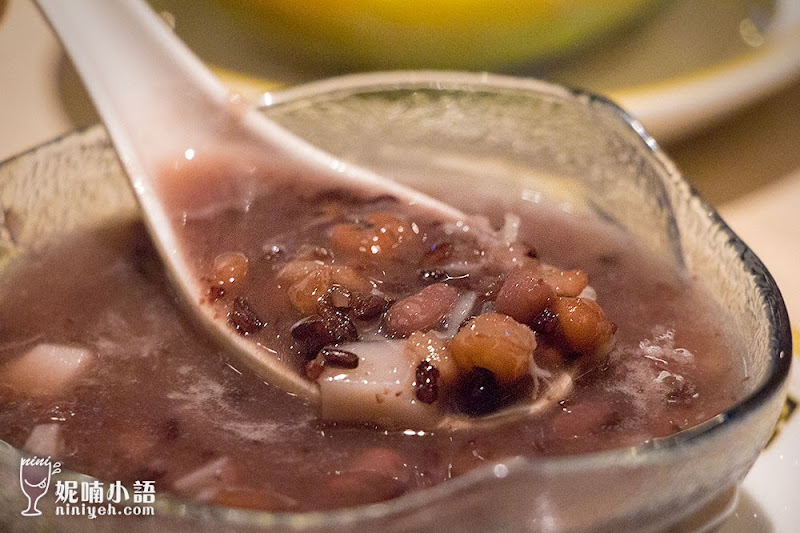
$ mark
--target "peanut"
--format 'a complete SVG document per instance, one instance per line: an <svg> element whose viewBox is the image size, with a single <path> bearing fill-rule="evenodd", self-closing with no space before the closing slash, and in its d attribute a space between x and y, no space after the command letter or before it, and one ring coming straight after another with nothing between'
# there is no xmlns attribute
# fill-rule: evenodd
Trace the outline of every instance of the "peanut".
<svg viewBox="0 0 800 533"><path fill-rule="evenodd" d="M279 284L287 287L299 281L310 273L326 266L322 261L314 260L293 260L285 265L278 273L276 277Z"/></svg>
<svg viewBox="0 0 800 533"><path fill-rule="evenodd" d="M421 240L416 225L404 221L388 213L374 213L367 216L363 222L337 224L331 228L330 239L334 248L347 254L359 256L363 254L376 259L389 260L405 257L416 248L421 248Z"/></svg>
<svg viewBox="0 0 800 533"><path fill-rule="evenodd" d="M553 308L558 317L561 333L569 347L573 350L596 361L603 359L610 351L613 345L613 337L616 327L607 317L600 306L594 300L579 298L559 297L554 303Z"/></svg>
<svg viewBox="0 0 800 533"><path fill-rule="evenodd" d="M306 314L312 314L317 311L320 300L324 298L331 288L337 285L353 293L368 293L372 291L373 285L352 267L326 264L319 261L311 261L299 260L287 264L277 275L277 281L283 285L288 285L287 293L292 304L299 312Z"/></svg>
<svg viewBox="0 0 800 533"><path fill-rule="evenodd" d="M322 268L310 272L306 276L290 286L288 290L288 295L292 304L297 310L306 315L312 314L316 312L320 301L331 287L333 283L329 269Z"/></svg>
<svg viewBox="0 0 800 533"><path fill-rule="evenodd" d="M469 371L477 367L491 371L500 383L512 383L527 374L536 344L535 334L532 330L507 315L496 313L485 313L470 320L450 341L447 346L461 371Z"/></svg>
<svg viewBox="0 0 800 533"><path fill-rule="evenodd" d="M542 311L549 306L556 295L552 288L541 278L535 270L527 269L517 269L510 272L506 277L496 299L496 312L508 315L523 324L531 324Z"/></svg>

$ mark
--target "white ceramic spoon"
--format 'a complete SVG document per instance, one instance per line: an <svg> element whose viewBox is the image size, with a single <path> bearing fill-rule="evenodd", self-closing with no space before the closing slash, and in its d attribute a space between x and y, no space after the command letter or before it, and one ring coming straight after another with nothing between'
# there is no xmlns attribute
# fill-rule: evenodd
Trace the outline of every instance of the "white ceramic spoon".
<svg viewBox="0 0 800 533"><path fill-rule="evenodd" d="M199 304L207 287L201 288L181 251L175 229L175 219L161 193L164 168L205 153L218 153L221 149L254 154L272 166L297 169L299 174L318 177L320 188L354 187L370 194L389 194L404 202L435 213L443 219L464 219L463 213L426 195L357 167L349 165L310 145L271 121L255 109L244 105L210 73L200 61L172 32L165 22L141 0L37 0L38 5L60 39L81 77L108 131L140 203L148 228L174 283L199 321L265 380L313 403L319 403L319 388L296 371L281 362L262 346L239 335L223 320L215 317L210 306ZM540 405L529 412L537 412L544 406Z"/></svg>

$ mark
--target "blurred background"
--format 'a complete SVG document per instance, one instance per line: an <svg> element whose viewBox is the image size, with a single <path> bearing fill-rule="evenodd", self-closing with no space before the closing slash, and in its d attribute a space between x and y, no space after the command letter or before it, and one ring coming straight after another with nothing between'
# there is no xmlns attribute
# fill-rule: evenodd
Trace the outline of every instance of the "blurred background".
<svg viewBox="0 0 800 533"><path fill-rule="evenodd" d="M537 77L607 95L642 121L649 133L666 146L712 202L722 203L761 185L768 174L778 176L800 165L795 149L773 149L771 158L760 158L758 171L726 159L726 154L738 153L768 136L755 135L765 119L779 122L769 135L769 146L782 142L775 133L794 141L800 138L800 52L800 0L479 0L150 0L151 5L174 27L175 32L233 88L257 103L264 92L332 76L373 70L414 69L455 69ZM0 156L7 156L68 130L97 121L79 80L30 0L0 0L0 80L4 126L0 127ZM748 176L720 186L717 176L740 170ZM694 160L697 143L712 143L701 164ZM730 126L720 138L721 146L714 145L713 127ZM753 114L753 110L768 100L775 100L772 110Z"/></svg>
<svg viewBox="0 0 800 533"><path fill-rule="evenodd" d="M644 121L654 135L663 140L674 139L729 110L789 82L800 70L800 9L797 1L743 0L447 0L317 0L313 2L286 0L202 0L191 3L178 0L153 0L155 8L173 14L176 30L204 59L234 80L271 80L278 83L294 83L356 71L398 69L450 69L487 71L538 77L614 96ZM717 86L699 86L713 81Z"/></svg>
<svg viewBox="0 0 800 533"><path fill-rule="evenodd" d="M265 92L337 75L376 70L412 69L453 69L536 77L604 94L638 118L700 192L763 259L781 286L795 327L800 321L800 100L800 0L150 0L178 35L234 90L259 104ZM75 72L31 0L0 0L0 161L77 128L97 123L97 118ZM723 526L723 533L738 531L795 531L800 515L793 502L800 488L800 430L795 423L796 437L775 443L760 459L746 481L735 520Z"/></svg>

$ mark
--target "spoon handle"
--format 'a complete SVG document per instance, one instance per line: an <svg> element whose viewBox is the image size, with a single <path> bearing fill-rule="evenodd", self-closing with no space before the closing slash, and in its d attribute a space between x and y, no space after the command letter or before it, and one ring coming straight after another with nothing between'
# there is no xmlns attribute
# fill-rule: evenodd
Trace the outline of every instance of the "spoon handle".
<svg viewBox="0 0 800 533"><path fill-rule="evenodd" d="M212 153L223 144L255 147L262 158L284 167L293 166L324 176L335 176L335 181L375 192L393 194L412 203L426 205L451 218L462 218L460 212L423 194L359 168L346 164L312 146L262 115L223 86L156 13L142 0L35 0L65 47L102 118L142 205L147 211L153 185L165 161L180 159L186 153Z"/></svg>
<svg viewBox="0 0 800 533"><path fill-rule="evenodd" d="M220 110L230 103L231 94L205 67L201 62L172 32L168 25L141 0L36 0L39 7L60 39L82 79L119 152L129 158L135 154L134 160L126 159L124 163L130 172L156 158L175 154L177 150L191 148L208 141L204 132L214 131Z"/></svg>
<svg viewBox="0 0 800 533"><path fill-rule="evenodd" d="M251 146L267 160L296 165L305 150L312 152L312 169L325 164L324 156L313 157L313 153L321 153L249 107L232 103L231 94L172 32L165 22L141 0L36 0L76 67L108 131L144 214L144 219L173 282L199 321L227 346L231 346L264 377L278 386L312 400L317 396L316 387L265 350L253 348L208 310L197 305L203 294L174 229L176 213L171 201L164 202L164 184L170 169L198 154L223 152L232 146ZM195 176L190 176L181 195L190 196ZM227 181L218 187L230 188Z"/></svg>

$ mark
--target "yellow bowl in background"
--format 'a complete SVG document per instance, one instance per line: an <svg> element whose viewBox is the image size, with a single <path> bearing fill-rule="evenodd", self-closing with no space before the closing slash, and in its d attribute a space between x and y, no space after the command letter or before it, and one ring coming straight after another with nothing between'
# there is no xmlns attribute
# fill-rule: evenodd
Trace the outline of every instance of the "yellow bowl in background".
<svg viewBox="0 0 800 533"><path fill-rule="evenodd" d="M266 32L283 41L295 52L315 62L365 68L442 68L483 69L513 65L564 53L639 16L658 0L307 0L219 0L226 8L253 27Z"/></svg>

